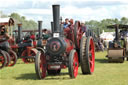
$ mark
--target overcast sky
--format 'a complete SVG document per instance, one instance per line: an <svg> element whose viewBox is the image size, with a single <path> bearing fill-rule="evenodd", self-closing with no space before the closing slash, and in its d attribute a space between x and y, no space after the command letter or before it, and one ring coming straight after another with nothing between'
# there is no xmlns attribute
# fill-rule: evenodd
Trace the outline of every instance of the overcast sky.
<svg viewBox="0 0 128 85"><path fill-rule="evenodd" d="M108 18L116 18L120 19L122 17L127 17L128 19L128 0L0 0L0 11L3 11L3 13L8 14L15 12L20 14L21 15L26 16L27 19L31 19L36 21L41 20L43 20L43 27L48 28L50 28L50 23L52 19L52 4L60 4L61 9L60 13L63 18L63 21L66 18L72 18L76 20L84 21L95 20L100 20Z"/></svg>

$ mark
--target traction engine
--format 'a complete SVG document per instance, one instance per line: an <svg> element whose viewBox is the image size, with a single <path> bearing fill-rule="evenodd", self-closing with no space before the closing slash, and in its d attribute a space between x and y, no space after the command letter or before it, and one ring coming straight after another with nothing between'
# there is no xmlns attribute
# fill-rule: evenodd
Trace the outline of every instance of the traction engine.
<svg viewBox="0 0 128 85"><path fill-rule="evenodd" d="M63 30L63 24L61 24L60 19L60 6L58 5L53 5L53 22L51 23L52 33L52 37L50 37L47 41L46 48L45 50L41 49L40 50L37 54L36 56L35 63L35 67L36 73L39 79L42 79L46 77L46 73L47 71L48 75L53 75L60 74L61 70L68 67L69 74L71 78L76 78L76 77L78 73L78 68L79 66L81 64L82 73L85 74L92 74L94 71L95 56L94 45L92 37L88 36L87 38L85 34L86 33L82 33L79 21L77 21L74 23L76 24L66 28L68 30ZM68 37L63 34L70 31L71 33L66 34L69 36L70 37ZM79 65L79 60L80 62L80 64Z"/></svg>

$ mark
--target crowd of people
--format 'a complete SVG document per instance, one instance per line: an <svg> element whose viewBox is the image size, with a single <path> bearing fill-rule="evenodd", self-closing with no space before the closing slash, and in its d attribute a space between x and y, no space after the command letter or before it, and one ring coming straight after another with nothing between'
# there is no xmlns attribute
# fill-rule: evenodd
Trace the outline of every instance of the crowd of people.
<svg viewBox="0 0 128 85"><path fill-rule="evenodd" d="M74 25L74 23L73 19L69 19L67 18L66 17L65 22L62 22L63 26L64 30L65 29L73 25ZM85 22L82 22L80 23L82 32L86 32L86 29Z"/></svg>

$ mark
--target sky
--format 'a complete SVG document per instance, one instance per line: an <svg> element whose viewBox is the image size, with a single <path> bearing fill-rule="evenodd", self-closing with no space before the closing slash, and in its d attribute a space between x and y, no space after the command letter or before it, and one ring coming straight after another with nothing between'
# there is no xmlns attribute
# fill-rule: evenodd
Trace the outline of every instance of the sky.
<svg viewBox="0 0 128 85"><path fill-rule="evenodd" d="M1 10L4 14L8 14L8 15L14 12L26 17L29 21L31 19L36 21L41 20L43 21L43 27L46 28L51 28L50 22L53 20L52 17L52 5L55 4L60 4L60 16L62 16L63 21L66 18L73 18L75 20L79 20L84 22L85 21L93 20L97 20L99 21L103 19L110 18L116 18L120 19L122 17L127 17L128 19L128 0L0 0L0 12Z"/></svg>

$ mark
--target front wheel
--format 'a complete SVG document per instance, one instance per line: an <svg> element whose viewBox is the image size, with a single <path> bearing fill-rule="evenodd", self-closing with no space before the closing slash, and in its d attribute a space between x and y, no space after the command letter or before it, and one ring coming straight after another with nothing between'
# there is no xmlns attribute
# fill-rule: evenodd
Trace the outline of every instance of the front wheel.
<svg viewBox="0 0 128 85"><path fill-rule="evenodd" d="M40 79L44 79L46 76L46 70L47 66L46 63L46 59L45 55L43 51L38 51L40 52L37 52L35 60L35 70L38 78Z"/></svg>
<svg viewBox="0 0 128 85"><path fill-rule="evenodd" d="M69 55L69 67L68 68L70 77L72 78L76 78L76 77L78 74L78 65L79 67L78 56L77 51L73 49L73 51L72 49Z"/></svg>

